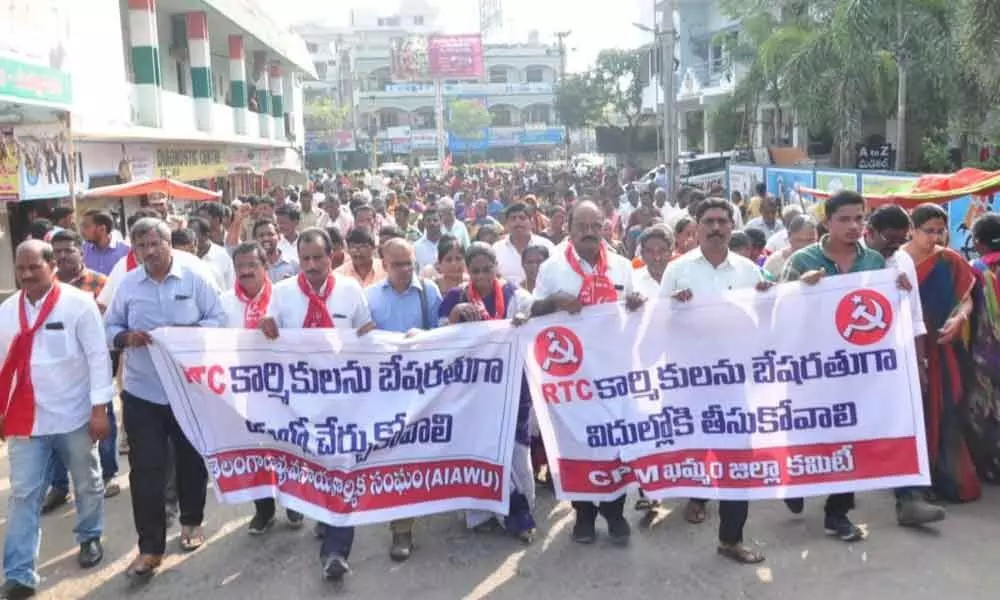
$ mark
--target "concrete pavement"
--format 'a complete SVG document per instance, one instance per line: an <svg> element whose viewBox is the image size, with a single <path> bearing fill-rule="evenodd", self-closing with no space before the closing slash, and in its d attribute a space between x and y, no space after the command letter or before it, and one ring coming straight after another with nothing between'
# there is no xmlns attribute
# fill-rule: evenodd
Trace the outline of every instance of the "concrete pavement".
<svg viewBox="0 0 1000 600"><path fill-rule="evenodd" d="M540 524L539 538L531 547L504 536L467 532L458 515L441 515L420 520L415 532L417 548L412 559L403 565L390 562L387 553L390 534L386 525L359 528L351 563L354 571L340 587L321 581L318 560L318 541L312 537L311 525L299 531L289 530L281 519L266 537L249 537L245 531L253 506L219 506L210 493L206 546L191 555L179 552L176 525L169 533L167 562L147 586L133 589L122 573L136 551L127 477L120 477L124 494L107 502L106 562L92 571L81 571L76 564L76 547L73 537L74 511L71 505L45 518L39 569L43 578L38 598L58 600L111 598L244 600L322 597L355 597L412 600L466 598L571 598L581 600L648 598L765 599L884 600L889 594L894 598L947 600L996 598L1000 587L1000 569L995 565L1000 537L1000 489L988 487L979 503L949 507L949 519L926 531L906 530L895 525L892 494L884 492L861 495L854 522L868 525L869 540L849 545L823 536L821 498L810 499L804 515L791 515L781 502L753 502L747 535L762 547L769 560L758 566L740 566L714 554L717 522L712 502L709 522L694 527L681 519L682 501L670 501L661 520L648 530L634 529L632 545L624 550L609 545L600 522L598 544L580 547L571 541L572 511L567 503L556 503L550 492L541 490L536 516ZM7 454L2 449L0 459L0 495L4 508L9 494ZM635 526L640 517L629 505L627 514Z"/></svg>

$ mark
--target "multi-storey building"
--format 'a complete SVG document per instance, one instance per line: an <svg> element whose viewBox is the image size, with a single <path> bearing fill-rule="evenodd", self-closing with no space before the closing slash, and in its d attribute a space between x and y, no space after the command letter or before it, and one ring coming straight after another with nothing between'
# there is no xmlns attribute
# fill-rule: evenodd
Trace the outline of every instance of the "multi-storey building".
<svg viewBox="0 0 1000 600"><path fill-rule="evenodd" d="M727 37L734 38L740 35L740 23L724 13L721 0L675 0L675 23L677 32L675 88L679 131L680 151L713 152L731 150L718 147L708 122L708 116L714 106L732 93L745 74L744 66L730 60L727 51ZM763 102L752 119L752 145L759 147L787 144L797 145L805 141L805 129L794 126L794 114L792 110L776 111L775 107ZM664 99L659 81L659 49L655 43L643 47L647 53L651 80L644 92L643 103L651 111L658 110ZM656 1L655 23L662 29L660 15L662 0ZM776 114L782 114L782 122L778 124Z"/></svg>
<svg viewBox="0 0 1000 600"><path fill-rule="evenodd" d="M330 28L320 34L317 27L302 26L298 31L314 44L313 60L318 63L328 59L327 44L332 44L334 57L348 55L353 72L351 101L357 116L355 123L361 147L374 133L379 153L400 160L431 156L436 152L435 92L433 81L393 81L390 54L393 40L401 37L439 33L437 11L423 0L404 0L398 11L386 12L375 9L353 9L348 28ZM478 82L445 81L443 85L445 104L457 98L477 99L486 105L494 119L488 135L479 140L461 140L449 135L448 148L453 151L471 151L499 159L511 159L547 153L561 145L565 137L553 111L554 88L560 74L561 56L555 45L541 43L536 33L524 44L484 44L484 79ZM345 80L338 74L328 89L345 86ZM338 68L345 63L334 58Z"/></svg>
<svg viewBox="0 0 1000 600"><path fill-rule="evenodd" d="M18 35L0 37L0 71L21 73L19 86L0 82L0 113L5 145L17 147L17 166L0 171L5 195L31 201L5 205L9 218L0 218L0 237L4 250L22 235L28 212L59 201L68 203L71 194L124 179L164 176L211 186L236 195L249 180L274 168L301 170L304 143L301 80L315 78L315 70L302 38L276 23L268 14L274 4L255 0L11 0L11 10L0 12L0 22ZM34 54L48 54L49 65L23 65L9 55L32 40L46 46ZM0 289L12 287L9 261L0 257ZM264 184L258 176L252 185Z"/></svg>

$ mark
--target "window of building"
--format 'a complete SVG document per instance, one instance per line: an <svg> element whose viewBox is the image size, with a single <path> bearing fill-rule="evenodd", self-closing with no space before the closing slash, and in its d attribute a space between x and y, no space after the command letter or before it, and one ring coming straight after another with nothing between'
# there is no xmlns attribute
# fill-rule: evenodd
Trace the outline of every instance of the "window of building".
<svg viewBox="0 0 1000 600"><path fill-rule="evenodd" d="M382 18L378 18L377 20L377 24L380 28L381 27L385 26L385 23L386 19Z"/></svg>
<svg viewBox="0 0 1000 600"><path fill-rule="evenodd" d="M424 25L424 17L422 16L415 16L413 19L413 24L417 26L420 26Z"/></svg>
<svg viewBox="0 0 1000 600"><path fill-rule="evenodd" d="M318 46L316 43L308 42L306 43L308 52L313 53L319 52L318 51Z"/></svg>
<svg viewBox="0 0 1000 600"><path fill-rule="evenodd" d="M512 125L512 116L510 111L504 108L497 108L492 110L491 109L492 126L499 127L507 127Z"/></svg>
<svg viewBox="0 0 1000 600"><path fill-rule="evenodd" d="M543 69L539 67L531 67L525 70L525 82L532 83L540 83L544 81Z"/></svg>
<svg viewBox="0 0 1000 600"><path fill-rule="evenodd" d="M177 83L177 92L181 95L187 95L187 66L185 62L181 61L175 61L175 67Z"/></svg>
<svg viewBox="0 0 1000 600"><path fill-rule="evenodd" d="M505 67L493 67L489 69L488 79L490 83L508 83L508 69Z"/></svg>
<svg viewBox="0 0 1000 600"><path fill-rule="evenodd" d="M400 19L397 15L397 17L390 17L385 19L386 25L388 27L400 27Z"/></svg>
<svg viewBox="0 0 1000 600"><path fill-rule="evenodd" d="M315 62L314 65L319 80L323 81L327 79L327 63L323 62Z"/></svg>

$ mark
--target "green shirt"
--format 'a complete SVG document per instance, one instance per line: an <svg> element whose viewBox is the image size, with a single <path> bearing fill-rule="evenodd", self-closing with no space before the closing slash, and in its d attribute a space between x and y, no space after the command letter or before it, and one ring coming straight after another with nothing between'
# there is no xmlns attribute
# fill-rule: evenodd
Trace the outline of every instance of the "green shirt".
<svg viewBox="0 0 1000 600"><path fill-rule="evenodd" d="M823 236L820 241L797 251L788 259L781 276L781 281L796 281L805 273L816 270L822 270L829 276L843 274L837 263L828 256L823 248L829 236ZM879 253L857 242L856 247L856 256L849 273L886 269L886 261Z"/></svg>

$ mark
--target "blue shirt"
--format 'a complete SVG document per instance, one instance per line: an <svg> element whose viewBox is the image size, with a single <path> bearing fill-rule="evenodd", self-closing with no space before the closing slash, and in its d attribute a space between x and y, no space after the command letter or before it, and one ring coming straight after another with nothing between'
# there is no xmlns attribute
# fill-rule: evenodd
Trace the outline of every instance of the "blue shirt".
<svg viewBox="0 0 1000 600"><path fill-rule="evenodd" d="M149 278L144 268L137 268L124 276L105 315L105 326L109 345L113 347L115 337L123 331L151 331L159 327L178 326L220 327L226 320L219 293L210 280L208 274L174 255L168 276L161 283ZM168 400L154 365L148 348L125 348L124 391L151 403L166 405Z"/></svg>
<svg viewBox="0 0 1000 600"><path fill-rule="evenodd" d="M125 242L112 240L107 248L101 248L92 242L84 242L82 249L83 259L84 264L87 268L102 274L108 276L117 262L129 253L130 248Z"/></svg>
<svg viewBox="0 0 1000 600"><path fill-rule="evenodd" d="M387 279L371 286L366 290L371 314L377 329L381 330L404 333L412 329L424 329L425 317L429 328L435 328L439 321L438 317L442 296L436 284L431 280L414 278L409 287L402 293L396 292ZM420 284L424 286L426 297L426 314L421 313Z"/></svg>

